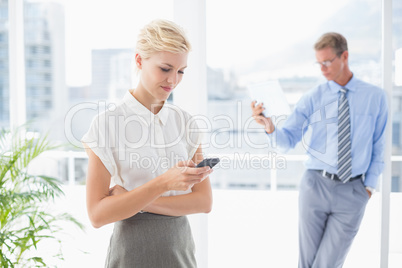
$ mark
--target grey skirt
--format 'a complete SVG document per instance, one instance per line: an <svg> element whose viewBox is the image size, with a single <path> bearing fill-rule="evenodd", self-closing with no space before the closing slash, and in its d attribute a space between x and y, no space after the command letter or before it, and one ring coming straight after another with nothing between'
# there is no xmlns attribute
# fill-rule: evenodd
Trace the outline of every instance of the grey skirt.
<svg viewBox="0 0 402 268"><path fill-rule="evenodd" d="M167 216L149 213L138 213L132 217L115 223L113 233L111 237L105 265L106 268L190 268L197 267L195 257L195 248L189 223L186 216L176 217Z"/></svg>

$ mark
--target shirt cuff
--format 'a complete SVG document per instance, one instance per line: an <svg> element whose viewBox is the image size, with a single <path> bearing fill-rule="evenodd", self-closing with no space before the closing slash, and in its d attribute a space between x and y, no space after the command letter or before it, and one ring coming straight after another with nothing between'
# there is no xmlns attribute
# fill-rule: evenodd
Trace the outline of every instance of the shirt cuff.
<svg viewBox="0 0 402 268"><path fill-rule="evenodd" d="M367 174L365 175L364 186L373 187L371 188L376 188L378 180L378 176Z"/></svg>

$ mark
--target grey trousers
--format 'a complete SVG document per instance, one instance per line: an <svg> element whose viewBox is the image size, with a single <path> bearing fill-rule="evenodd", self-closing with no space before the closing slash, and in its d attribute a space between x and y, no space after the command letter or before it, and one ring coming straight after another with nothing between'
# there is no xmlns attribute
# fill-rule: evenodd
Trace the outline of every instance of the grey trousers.
<svg viewBox="0 0 402 268"><path fill-rule="evenodd" d="M148 213L139 213L130 218L115 223L113 233L110 242L105 267L110 268L196 268L195 252L195 248L189 223L186 216L178 217L173 217Z"/></svg>
<svg viewBox="0 0 402 268"><path fill-rule="evenodd" d="M351 182L343 183L338 181L334 181L322 175L319 171L311 170L307 170L303 175L300 186L299 201L299 268L335 268L342 267L353 240L359 229L369 197L361 180L355 180Z"/></svg>

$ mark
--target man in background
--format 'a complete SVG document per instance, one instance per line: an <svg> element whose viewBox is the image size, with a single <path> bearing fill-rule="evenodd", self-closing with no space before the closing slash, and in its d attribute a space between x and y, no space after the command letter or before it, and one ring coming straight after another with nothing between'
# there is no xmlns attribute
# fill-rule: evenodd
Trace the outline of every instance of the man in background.
<svg viewBox="0 0 402 268"><path fill-rule="evenodd" d="M357 79L348 67L349 54L346 40L341 34L330 32L321 36L314 46L316 58L322 73L328 81L314 88L304 95L282 127L276 128L272 119L261 114L264 109L263 104L256 105L255 101L251 103L253 116L258 124L263 125L271 141L284 150L294 148L299 141L303 140L308 158L305 164L306 168L300 183L299 204L299 268L309 268L342 267L348 252L362 220L367 202L376 188L378 179L383 170L384 136L388 113L385 93L382 89ZM305 132L309 132L310 140L306 141Z"/></svg>

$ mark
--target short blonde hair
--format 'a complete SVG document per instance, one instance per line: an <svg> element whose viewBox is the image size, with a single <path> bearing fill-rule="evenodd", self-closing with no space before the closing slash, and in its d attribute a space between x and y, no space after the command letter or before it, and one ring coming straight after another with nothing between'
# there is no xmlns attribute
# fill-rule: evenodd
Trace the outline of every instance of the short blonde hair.
<svg viewBox="0 0 402 268"><path fill-rule="evenodd" d="M140 32L138 36L136 47L136 51L142 58L146 59L150 57L153 53L165 51L173 53L179 53L186 52L192 49L189 41L184 31L180 26L173 22L168 20L158 19L151 22L144 27Z"/></svg>
<svg viewBox="0 0 402 268"><path fill-rule="evenodd" d="M338 57L345 51L349 50L348 49L347 41L345 37L338 33L333 32L329 32L322 35L315 44L313 48L317 51L328 47L331 47L334 51Z"/></svg>

